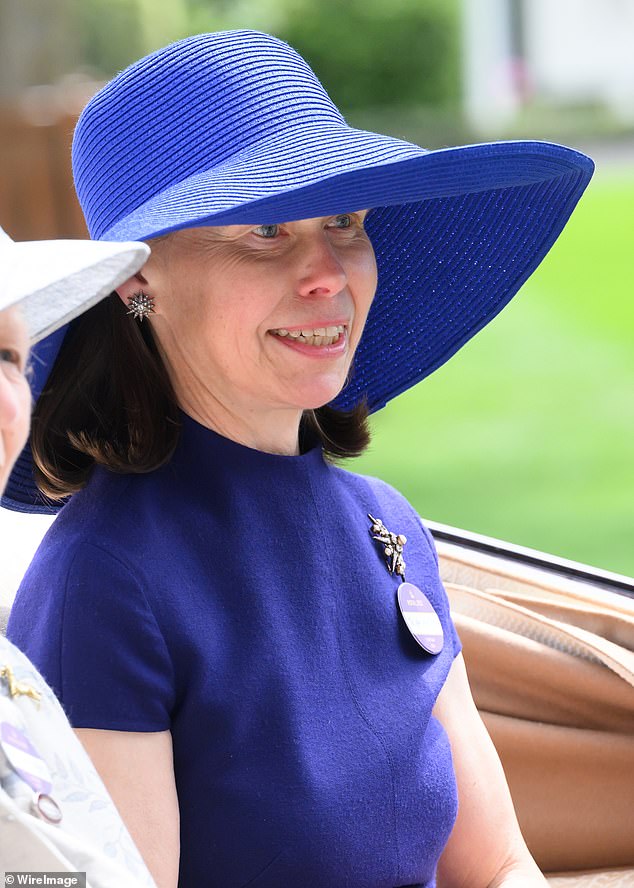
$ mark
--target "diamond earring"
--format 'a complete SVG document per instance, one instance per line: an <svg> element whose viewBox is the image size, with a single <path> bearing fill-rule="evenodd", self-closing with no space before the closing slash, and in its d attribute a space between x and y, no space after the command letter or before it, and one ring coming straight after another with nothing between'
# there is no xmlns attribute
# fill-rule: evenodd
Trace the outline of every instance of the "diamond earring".
<svg viewBox="0 0 634 888"><path fill-rule="evenodd" d="M127 301L129 308L128 314L141 321L152 313L154 313L154 298L143 292L142 290L130 296Z"/></svg>

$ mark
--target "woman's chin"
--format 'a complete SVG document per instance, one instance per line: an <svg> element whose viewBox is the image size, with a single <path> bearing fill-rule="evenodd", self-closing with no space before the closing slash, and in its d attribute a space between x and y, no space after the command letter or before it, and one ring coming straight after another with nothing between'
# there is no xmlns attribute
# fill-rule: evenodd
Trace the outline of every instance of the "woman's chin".
<svg viewBox="0 0 634 888"><path fill-rule="evenodd" d="M331 380L328 384L324 383L317 385L302 387L302 391L297 393L297 399L296 403L300 404L303 410L315 410L328 404L338 396L345 384L345 380L338 379L336 380Z"/></svg>

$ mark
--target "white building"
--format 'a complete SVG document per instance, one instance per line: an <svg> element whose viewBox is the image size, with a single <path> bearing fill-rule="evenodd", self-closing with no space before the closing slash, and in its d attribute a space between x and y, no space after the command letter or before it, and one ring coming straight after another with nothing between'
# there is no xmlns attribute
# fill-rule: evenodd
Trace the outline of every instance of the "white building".
<svg viewBox="0 0 634 888"><path fill-rule="evenodd" d="M525 103L536 100L557 106L604 104L624 123L634 123L634 0L462 0L465 110L472 127L482 130L491 130L509 124Z"/></svg>

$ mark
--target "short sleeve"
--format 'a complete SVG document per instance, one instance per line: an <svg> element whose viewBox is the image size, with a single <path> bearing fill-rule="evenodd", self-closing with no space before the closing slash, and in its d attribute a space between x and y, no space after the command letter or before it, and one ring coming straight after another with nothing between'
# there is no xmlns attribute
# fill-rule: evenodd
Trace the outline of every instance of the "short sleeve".
<svg viewBox="0 0 634 888"><path fill-rule="evenodd" d="M79 543L66 561L66 567L46 577L46 558L32 565L16 598L9 622L9 635L37 666L53 687L74 727L130 731L161 731L170 728L170 716L174 703L174 672L165 641L149 606L141 583L122 561L92 543Z"/></svg>
<svg viewBox="0 0 634 888"><path fill-rule="evenodd" d="M448 622L448 626L442 628L448 628L451 636L453 648L454 658L458 656L462 649L462 645L453 621L449 613ZM439 566L438 555L432 534L421 519L419 519L422 531L432 553L437 567ZM442 586L442 581L439 575L439 581Z"/></svg>

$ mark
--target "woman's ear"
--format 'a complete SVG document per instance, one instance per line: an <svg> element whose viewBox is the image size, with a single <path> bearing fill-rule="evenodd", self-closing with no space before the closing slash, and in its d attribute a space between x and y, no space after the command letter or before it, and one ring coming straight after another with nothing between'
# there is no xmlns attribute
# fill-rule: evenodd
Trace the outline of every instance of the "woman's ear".
<svg viewBox="0 0 634 888"><path fill-rule="evenodd" d="M141 272L139 272L116 288L117 294L125 306L128 307L130 298L142 291L149 296L148 286L148 282Z"/></svg>

